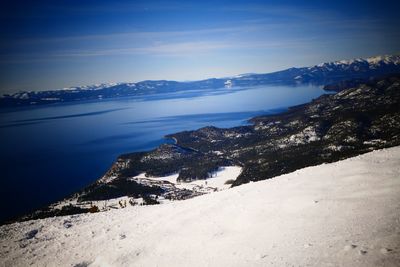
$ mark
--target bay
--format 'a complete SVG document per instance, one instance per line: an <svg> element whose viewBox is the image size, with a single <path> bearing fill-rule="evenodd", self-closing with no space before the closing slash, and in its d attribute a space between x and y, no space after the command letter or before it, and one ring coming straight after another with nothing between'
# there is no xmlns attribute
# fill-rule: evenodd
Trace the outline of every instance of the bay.
<svg viewBox="0 0 400 267"><path fill-rule="evenodd" d="M207 126L230 127L247 124L250 118L258 115L281 112L292 106L307 102L325 93L320 87L310 86L260 86L245 88L223 88L216 90L205 90L137 97L69 103L9 110L0 113L0 142L1 178L0 184L1 192L0 206L2 211L0 221L31 211L58 200L78 190L100 178L112 164L119 154L153 149L163 143L172 142L163 138L164 135L185 130L192 130Z"/></svg>

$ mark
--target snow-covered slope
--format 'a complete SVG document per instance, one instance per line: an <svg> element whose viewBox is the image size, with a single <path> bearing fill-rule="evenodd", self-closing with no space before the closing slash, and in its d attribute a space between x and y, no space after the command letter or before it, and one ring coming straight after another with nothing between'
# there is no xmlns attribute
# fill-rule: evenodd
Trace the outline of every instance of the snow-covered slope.
<svg viewBox="0 0 400 267"><path fill-rule="evenodd" d="M400 256L400 146L373 152L339 162L307 168L269 180L244 185L231 189L183 201L157 206L139 206L99 213L60 217L0 226L0 266L7 266L226 266L398 266Z"/></svg>

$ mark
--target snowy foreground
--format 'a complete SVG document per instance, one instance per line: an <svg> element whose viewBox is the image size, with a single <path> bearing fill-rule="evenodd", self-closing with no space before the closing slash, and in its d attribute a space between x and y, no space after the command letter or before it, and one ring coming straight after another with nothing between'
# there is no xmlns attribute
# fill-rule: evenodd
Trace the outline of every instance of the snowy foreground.
<svg viewBox="0 0 400 267"><path fill-rule="evenodd" d="M397 266L400 262L400 146L370 153L336 163L307 168L269 180L253 183L187 200L154 206L138 206L98 213L53 218L9 225L0 227L0 266L7 266L218 266Z"/></svg>

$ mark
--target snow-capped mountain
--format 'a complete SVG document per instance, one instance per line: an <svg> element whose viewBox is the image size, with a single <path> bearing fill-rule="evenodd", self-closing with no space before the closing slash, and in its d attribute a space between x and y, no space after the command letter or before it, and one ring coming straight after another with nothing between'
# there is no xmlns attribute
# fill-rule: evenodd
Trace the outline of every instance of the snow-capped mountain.
<svg viewBox="0 0 400 267"><path fill-rule="evenodd" d="M122 84L124 83L102 83L100 84L88 85L72 87L68 87L60 89L59 90L95 90L99 90L115 86ZM128 83L127 84L128 86Z"/></svg>
<svg viewBox="0 0 400 267"><path fill-rule="evenodd" d="M240 77L234 80L236 85L244 86L251 81L258 81L258 84L279 83L290 84L297 83L309 83L319 85L326 85L352 79L367 79L378 76L396 73L400 72L400 55L385 55L383 56L377 56L364 59L361 58L349 60L344 60L318 64L310 67L294 68L267 74L257 74L248 76Z"/></svg>
<svg viewBox="0 0 400 267"><path fill-rule="evenodd" d="M400 56L394 55L383 55L385 56L380 56L370 57L365 59L359 58L351 60L344 60L333 62L332 63L336 65L348 66L360 64L368 64L370 68L377 68L383 65L391 65L389 64L399 65L400 63Z"/></svg>
<svg viewBox="0 0 400 267"><path fill-rule="evenodd" d="M304 69L302 69L305 73L295 78L298 80L306 78L307 79L314 77L314 78L324 76L344 75L353 73L353 75L358 75L363 78L363 74L367 74L371 73L375 75L383 74L387 74L391 73L398 72L400 67L400 56L396 55L385 55L383 56L378 56L366 58L367 59L360 58L349 60L344 60L325 63L322 63L315 66Z"/></svg>
<svg viewBox="0 0 400 267"><path fill-rule="evenodd" d="M0 97L0 107L8 107L34 105L85 100L122 97L143 96L183 91L200 90L223 90L230 88L274 84L282 84L289 85L304 84L327 85L343 81L354 79L366 79L379 76L396 73L400 73L400 55L384 55L361 59L344 60L326 63L322 63L311 67L293 68L266 74L255 74L251 73L238 75L232 77L220 78L213 78L204 80L183 82L160 80L151 80L134 83L110 83L73 87L55 90L41 91L30 91L20 92Z"/></svg>

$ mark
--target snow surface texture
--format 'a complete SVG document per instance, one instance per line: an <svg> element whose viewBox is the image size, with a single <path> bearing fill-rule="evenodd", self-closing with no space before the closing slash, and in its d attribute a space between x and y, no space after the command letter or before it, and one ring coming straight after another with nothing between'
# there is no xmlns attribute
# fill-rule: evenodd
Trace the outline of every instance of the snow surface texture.
<svg viewBox="0 0 400 267"><path fill-rule="evenodd" d="M400 257L400 146L388 149L376 151L335 163L306 168L268 180L244 185L227 190L183 201L173 202L164 205L131 207L99 213L52 218L0 226L0 266L230 266L398 266Z"/></svg>

